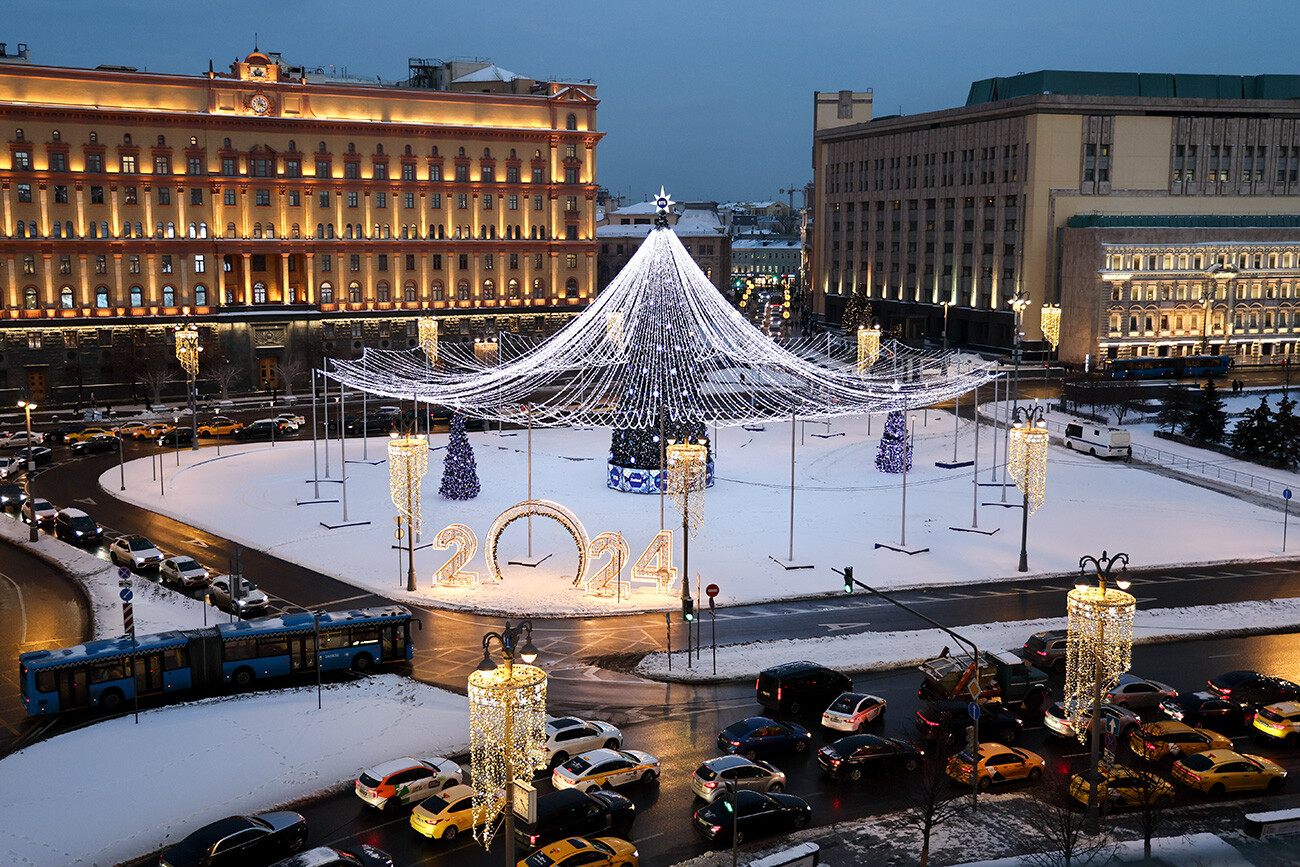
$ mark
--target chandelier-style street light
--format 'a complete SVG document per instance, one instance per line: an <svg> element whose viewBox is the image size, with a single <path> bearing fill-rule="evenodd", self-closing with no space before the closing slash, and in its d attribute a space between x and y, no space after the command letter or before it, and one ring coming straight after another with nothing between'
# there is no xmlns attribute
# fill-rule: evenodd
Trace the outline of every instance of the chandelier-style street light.
<svg viewBox="0 0 1300 867"><path fill-rule="evenodd" d="M871 366L878 360L880 352L880 330L879 326L868 327L862 324L857 331L857 369L859 376L864 375Z"/></svg>
<svg viewBox="0 0 1300 867"><path fill-rule="evenodd" d="M545 672L531 664L537 659L538 651L531 641L532 620L525 620L512 627L508 620L502 632L487 632L482 639L483 659L467 681L470 712L471 778L473 787L472 812L476 838L487 850L496 832L496 820L504 811L505 859L509 867L516 865L514 830L514 791L516 780L531 780L535 770L544 766L547 680ZM496 639L505 665L500 667L490 658L491 642ZM516 651L522 664L515 663Z"/></svg>
<svg viewBox="0 0 1300 867"><path fill-rule="evenodd" d="M428 447L424 440L418 439L409 434L398 439L395 434L388 444L388 463L390 471L390 498L399 513L399 529L401 519L405 519L408 550L407 590L412 592L417 589L413 558L415 533L422 529L420 484L428 469Z"/></svg>
<svg viewBox="0 0 1300 867"><path fill-rule="evenodd" d="M191 449L197 450L196 378L199 368L199 354L202 350L199 341L199 331L192 324L178 329L175 333L175 354L182 367L187 372L188 384L188 398L192 424Z"/></svg>
<svg viewBox="0 0 1300 867"><path fill-rule="evenodd" d="M1102 694L1115 686L1119 678L1131 665L1132 633L1136 599L1124 590L1130 585L1127 579L1128 554L1120 552L1110 557L1104 550L1099 557L1084 556L1079 559L1080 572L1075 588L1067 594L1068 626L1064 709L1080 741L1086 737L1082 724L1085 708L1090 708L1090 775L1087 822L1091 833L1096 833L1098 827L1099 763L1099 737L1103 726L1100 708ZM1097 586L1090 586L1085 576L1085 567L1090 565L1096 570ZM1113 567L1121 563L1121 571L1114 583L1118 589L1108 587Z"/></svg>
<svg viewBox="0 0 1300 867"><path fill-rule="evenodd" d="M426 357L427 362L431 367L438 359L438 327L436 318L431 316L418 317L417 323L418 333L418 342Z"/></svg>
<svg viewBox="0 0 1300 867"><path fill-rule="evenodd" d="M1035 404L1025 407L1016 407L1013 412L1014 425L1010 431L1007 471L1023 494L1022 536L1018 571L1027 572L1027 529L1028 517L1040 507L1045 497L1046 465L1048 438L1043 407Z"/></svg>
<svg viewBox="0 0 1300 867"><path fill-rule="evenodd" d="M1041 325L1044 338L1054 351L1059 346L1061 313L1060 305L1049 305L1045 304L1042 308L1041 315Z"/></svg>

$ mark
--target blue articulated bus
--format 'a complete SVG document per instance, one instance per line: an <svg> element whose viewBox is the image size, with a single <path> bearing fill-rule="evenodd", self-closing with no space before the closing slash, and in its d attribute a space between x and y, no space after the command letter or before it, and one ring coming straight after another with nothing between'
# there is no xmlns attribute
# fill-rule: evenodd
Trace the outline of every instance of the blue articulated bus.
<svg viewBox="0 0 1300 867"><path fill-rule="evenodd" d="M1105 369L1107 377L1119 379L1194 377L1225 374L1231 368L1231 357L1219 355L1199 355L1195 356L1169 356L1163 357L1149 356L1109 360Z"/></svg>
<svg viewBox="0 0 1300 867"><path fill-rule="evenodd" d="M321 671L351 669L365 671L375 666L413 660L414 648L410 635L412 612L401 605L322 613L317 620L313 613L295 613L231 622L193 630L178 630L138 636L134 642L129 635L97 640L73 647L22 653L19 658L20 690L28 715L43 715L84 708L115 709L134 697L179 694L208 685L228 683L245 689L257 681L315 670L318 645Z"/></svg>

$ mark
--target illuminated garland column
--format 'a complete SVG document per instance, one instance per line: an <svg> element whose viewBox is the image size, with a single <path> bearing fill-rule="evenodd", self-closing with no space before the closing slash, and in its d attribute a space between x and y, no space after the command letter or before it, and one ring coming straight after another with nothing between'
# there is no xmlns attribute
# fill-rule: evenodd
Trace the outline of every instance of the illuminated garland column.
<svg viewBox="0 0 1300 867"><path fill-rule="evenodd" d="M1129 585L1126 574L1128 558L1123 552L1109 557L1104 550L1099 558L1087 556L1080 558L1080 577L1067 598L1068 613L1067 656L1064 708L1080 741L1084 741L1084 710L1090 708L1089 726L1091 734L1090 759L1091 776L1088 803L1088 822L1091 833L1096 833L1100 782L1098 778L1101 694L1115 686L1119 678L1131 665L1132 633L1136 598L1124 591ZM1121 575L1115 583L1121 589L1109 589L1107 584L1113 565L1118 562L1123 564ZM1084 577L1084 567L1090 564L1096 569L1097 587L1088 586Z"/></svg>
<svg viewBox="0 0 1300 867"><path fill-rule="evenodd" d="M197 415L195 403L196 399L196 378L199 367L199 354L201 350L198 331L192 324L177 330L175 334L175 349L176 357L187 374L188 380L188 398L191 412L192 428L191 449L197 451Z"/></svg>
<svg viewBox="0 0 1300 867"><path fill-rule="evenodd" d="M1048 435L1043 418L1043 407L1036 405L1017 407L1013 414L1014 426L1010 432L1008 451L1008 472L1023 494L1022 539L1018 571L1027 572L1027 529L1028 517L1042 505L1045 497L1046 465Z"/></svg>
<svg viewBox="0 0 1300 867"><path fill-rule="evenodd" d="M857 371L860 376L864 375L871 366L875 364L879 357L880 351L880 330L878 326L869 328L864 325L859 327L857 334Z"/></svg>
<svg viewBox="0 0 1300 867"><path fill-rule="evenodd" d="M698 533L704 515L707 451L707 441L702 438L699 443L669 441L666 450L668 488L682 515L683 541L682 596L683 616L687 623L687 638L688 668L691 664L689 623L694 614L690 593L688 559L690 538ZM698 492L698 498L692 499L691 492Z"/></svg>
<svg viewBox="0 0 1300 867"><path fill-rule="evenodd" d="M438 327L437 318L430 316L418 317L418 343L425 354L431 377L438 358ZM430 414L430 407L426 403L426 445L430 444L431 431ZM418 407L417 410L417 424L414 426L418 428Z"/></svg>
<svg viewBox="0 0 1300 867"><path fill-rule="evenodd" d="M1044 337L1054 351L1059 346L1061 314L1061 309L1059 305L1044 305L1041 312L1041 325Z"/></svg>
<svg viewBox="0 0 1300 867"><path fill-rule="evenodd" d="M425 442L408 435L401 438L393 438L388 445L388 461L390 472L390 498L400 515L407 523L408 559L407 590L414 592L417 588L413 560L414 534L422 528L421 503L419 492L420 484L428 469L428 447Z"/></svg>

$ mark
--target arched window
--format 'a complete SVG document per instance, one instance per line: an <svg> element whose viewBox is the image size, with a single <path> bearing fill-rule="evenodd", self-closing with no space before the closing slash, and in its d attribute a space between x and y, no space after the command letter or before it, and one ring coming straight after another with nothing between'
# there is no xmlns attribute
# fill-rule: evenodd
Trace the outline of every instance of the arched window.
<svg viewBox="0 0 1300 867"><path fill-rule="evenodd" d="M72 309L74 305L74 293L72 287L68 286L63 286L60 291L60 305L62 309Z"/></svg>
<svg viewBox="0 0 1300 867"><path fill-rule="evenodd" d="M265 283L261 281L257 281L252 285L253 297L253 303L258 304L265 304L267 301L267 287Z"/></svg>
<svg viewBox="0 0 1300 867"><path fill-rule="evenodd" d="M157 136L157 147L165 147L165 136L161 134Z"/></svg>
<svg viewBox="0 0 1300 867"><path fill-rule="evenodd" d="M348 294L350 303L360 303L362 299L361 294L361 288L359 282L354 281L349 284Z"/></svg>
<svg viewBox="0 0 1300 867"><path fill-rule="evenodd" d="M88 224L89 236L87 236L93 239L98 238L98 224L92 221Z"/></svg>
<svg viewBox="0 0 1300 867"><path fill-rule="evenodd" d="M134 234L136 238L143 238L144 236L142 229L142 225L140 222L136 222L135 225Z"/></svg>
<svg viewBox="0 0 1300 867"><path fill-rule="evenodd" d="M318 152L322 153L326 153L326 143L323 141L318 141Z"/></svg>
<svg viewBox="0 0 1300 867"><path fill-rule="evenodd" d="M175 238L175 222L168 222L166 226L166 238Z"/></svg>
<svg viewBox="0 0 1300 867"><path fill-rule="evenodd" d="M198 142L196 136L190 136L190 147L197 147Z"/></svg>
<svg viewBox="0 0 1300 867"><path fill-rule="evenodd" d="M107 221L103 221L100 225L100 237L106 239L110 237Z"/></svg>
<svg viewBox="0 0 1300 867"><path fill-rule="evenodd" d="M381 155L384 153L382 144L376 144L376 153Z"/></svg>
<svg viewBox="0 0 1300 867"><path fill-rule="evenodd" d="M387 303L391 301L391 289L390 284L386 281L380 281L377 285L377 300L382 303Z"/></svg>
<svg viewBox="0 0 1300 867"><path fill-rule="evenodd" d="M319 239L325 239L325 228L323 223L318 223L316 230L316 237Z"/></svg>
<svg viewBox="0 0 1300 867"><path fill-rule="evenodd" d="M374 224L373 227L372 238L380 238L380 224ZM358 229L358 234L360 237L360 229Z"/></svg>
<svg viewBox="0 0 1300 867"><path fill-rule="evenodd" d="M232 239L236 237L236 227L234 222L228 222L226 229L226 237Z"/></svg>
<svg viewBox="0 0 1300 867"><path fill-rule="evenodd" d="M334 227L332 223L326 225L326 238L332 239L336 237Z"/></svg>
<svg viewBox="0 0 1300 867"><path fill-rule="evenodd" d="M33 310L38 308L39 302L39 295L36 287L30 286L24 290L24 301L26 309Z"/></svg>
<svg viewBox="0 0 1300 867"><path fill-rule="evenodd" d="M382 239L390 239L391 237L390 225L385 223L382 227Z"/></svg>
<svg viewBox="0 0 1300 867"><path fill-rule="evenodd" d="M536 240L538 237L538 231L537 226L532 226L530 232L530 239Z"/></svg>
<svg viewBox="0 0 1300 867"><path fill-rule="evenodd" d="M405 282L403 290L404 300L409 303L417 301L417 287L415 281L409 280Z"/></svg>
<svg viewBox="0 0 1300 867"><path fill-rule="evenodd" d="M437 229L437 239L442 240L446 239L445 225L441 224L438 224Z"/></svg>
<svg viewBox="0 0 1300 867"><path fill-rule="evenodd" d="M197 224L194 222L190 222L188 226L188 238L197 238Z"/></svg>
<svg viewBox="0 0 1300 867"><path fill-rule="evenodd" d="M289 140L288 145L287 152L297 152L296 144L295 140Z"/></svg>
<svg viewBox="0 0 1300 867"><path fill-rule="evenodd" d="M95 288L95 306L100 309L105 309L109 307L109 291L107 287L102 285Z"/></svg>
<svg viewBox="0 0 1300 867"><path fill-rule="evenodd" d="M401 228L401 233L400 235L401 239L409 239L408 228L405 224Z"/></svg>
<svg viewBox="0 0 1300 867"><path fill-rule="evenodd" d="M333 291L332 284L325 282L319 286L320 302L324 304L328 304L333 303Z"/></svg>
<svg viewBox="0 0 1300 867"><path fill-rule="evenodd" d="M97 132L92 130L89 134L89 140L92 144L97 142Z"/></svg>
<svg viewBox="0 0 1300 867"><path fill-rule="evenodd" d="M61 141L61 132L57 129L52 131L52 140L58 142L56 141Z"/></svg>
<svg viewBox="0 0 1300 867"><path fill-rule="evenodd" d="M123 135L124 145L132 145L132 139L131 134L128 133Z"/></svg>
<svg viewBox="0 0 1300 867"><path fill-rule="evenodd" d="M569 113L566 118L566 130L577 130L577 119L575 114Z"/></svg>
<svg viewBox="0 0 1300 867"><path fill-rule="evenodd" d="M468 301L470 298L470 289L468 281L462 280L457 283L457 299L463 301Z"/></svg>
<svg viewBox="0 0 1300 867"><path fill-rule="evenodd" d="M485 226L480 226L480 239L487 240L487 234L488 228Z"/></svg>
<svg viewBox="0 0 1300 867"><path fill-rule="evenodd" d="M223 139L223 148L227 149L231 149L231 138L227 137Z"/></svg>
<svg viewBox="0 0 1300 867"><path fill-rule="evenodd" d="M15 238L26 238L26 229L24 221L17 221L15 229L16 233Z"/></svg>
<svg viewBox="0 0 1300 867"><path fill-rule="evenodd" d="M565 298L578 298L579 288L578 281L574 278L569 278L566 283L566 287Z"/></svg>
<svg viewBox="0 0 1300 867"><path fill-rule="evenodd" d="M511 299L519 299L520 295L519 280L511 278L508 282L508 297Z"/></svg>
<svg viewBox="0 0 1300 867"><path fill-rule="evenodd" d="M353 239L353 229L351 224L347 224L345 228L345 233L344 237L347 239Z"/></svg>
<svg viewBox="0 0 1300 867"><path fill-rule="evenodd" d="M268 224L266 228L266 238L276 238L276 232L274 224Z"/></svg>
<svg viewBox="0 0 1300 867"><path fill-rule="evenodd" d="M534 298L540 298L544 297L545 291L545 284L543 278L534 278L532 285L532 293Z"/></svg>
<svg viewBox="0 0 1300 867"><path fill-rule="evenodd" d="M509 159L513 160L516 159L516 151L513 147L509 151Z"/></svg>
<svg viewBox="0 0 1300 867"><path fill-rule="evenodd" d="M134 308L138 308L143 306L143 292L141 287L137 285L132 285L129 291L129 305Z"/></svg>
<svg viewBox="0 0 1300 867"><path fill-rule="evenodd" d="M164 307L172 307L176 306L175 289L172 285L164 285L162 288L162 303Z"/></svg>
<svg viewBox="0 0 1300 867"><path fill-rule="evenodd" d="M497 232L495 226L489 226L489 238L495 240L497 237Z"/></svg>
<svg viewBox="0 0 1300 867"><path fill-rule="evenodd" d="M300 239L301 235L300 229L300 225L297 223L293 223L291 226L291 237L294 239Z"/></svg>
<svg viewBox="0 0 1300 867"><path fill-rule="evenodd" d="M541 240L546 240L548 237L548 228L544 225L539 227L539 234Z"/></svg>
<svg viewBox="0 0 1300 867"><path fill-rule="evenodd" d="M495 284L491 279L483 280L482 287L483 298L486 300L495 300Z"/></svg>
<svg viewBox="0 0 1300 867"><path fill-rule="evenodd" d="M348 153L355 153L355 143L349 141L347 149Z"/></svg>
<svg viewBox="0 0 1300 867"><path fill-rule="evenodd" d="M441 281L435 281L430 288L431 299L434 301L440 302L444 300L444 287Z"/></svg>
<svg viewBox="0 0 1300 867"><path fill-rule="evenodd" d="M62 238L62 222L55 220L52 225L51 238Z"/></svg>
<svg viewBox="0 0 1300 867"><path fill-rule="evenodd" d="M203 284L197 284L194 288L194 302L196 306L206 306L208 302L207 293L207 287Z"/></svg>
<svg viewBox="0 0 1300 867"><path fill-rule="evenodd" d="M164 237L164 223L160 221L156 223L154 238L159 239Z"/></svg>
<svg viewBox="0 0 1300 867"><path fill-rule="evenodd" d="M260 222L254 224L253 229L252 237L256 239L260 239L263 235L262 226Z"/></svg>
<svg viewBox="0 0 1300 867"><path fill-rule="evenodd" d="M199 238L208 238L208 231L207 227L206 222L200 222L199 227Z"/></svg>

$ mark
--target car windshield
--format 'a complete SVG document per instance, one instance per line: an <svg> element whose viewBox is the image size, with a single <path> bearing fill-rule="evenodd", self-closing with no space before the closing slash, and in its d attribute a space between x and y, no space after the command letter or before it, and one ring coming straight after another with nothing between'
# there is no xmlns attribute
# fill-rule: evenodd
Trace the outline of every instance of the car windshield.
<svg viewBox="0 0 1300 867"><path fill-rule="evenodd" d="M1197 753L1183 759L1181 764L1189 770L1196 772L1202 772L1208 770L1213 767L1213 760L1202 753Z"/></svg>
<svg viewBox="0 0 1300 867"><path fill-rule="evenodd" d="M142 538L128 540L128 546L131 551L138 551L152 549L154 546L149 540Z"/></svg>
<svg viewBox="0 0 1300 867"><path fill-rule="evenodd" d="M37 510L50 510L54 508L49 501L39 499L34 501L33 502L33 508Z"/></svg>
<svg viewBox="0 0 1300 867"><path fill-rule="evenodd" d="M830 712L850 713L856 710L858 703L862 700L862 696L855 694L848 693L842 695L834 701L828 709Z"/></svg>
<svg viewBox="0 0 1300 867"><path fill-rule="evenodd" d="M175 566L178 571L198 571L203 568L193 560L181 560L176 562Z"/></svg>

